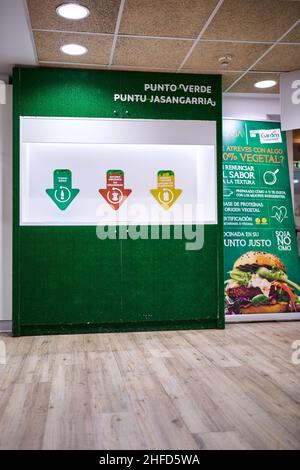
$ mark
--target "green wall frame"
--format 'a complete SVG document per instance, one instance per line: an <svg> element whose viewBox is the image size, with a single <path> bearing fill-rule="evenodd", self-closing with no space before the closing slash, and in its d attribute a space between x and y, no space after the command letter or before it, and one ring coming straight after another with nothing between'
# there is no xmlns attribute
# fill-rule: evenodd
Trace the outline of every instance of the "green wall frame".
<svg viewBox="0 0 300 470"><path fill-rule="evenodd" d="M191 75L43 68L15 68L13 76L14 103L13 126L13 332L14 336L25 335L88 332L153 330L158 329L224 328L222 169L221 77L214 75ZM218 225L206 225L204 247L198 251L185 251L185 240L106 240L98 240L94 226L19 226L20 186L19 182L20 116L75 117L150 119L209 120L216 121L217 131ZM119 103L113 102L113 93L141 93L144 82L161 83L211 85L216 106L183 104Z"/></svg>

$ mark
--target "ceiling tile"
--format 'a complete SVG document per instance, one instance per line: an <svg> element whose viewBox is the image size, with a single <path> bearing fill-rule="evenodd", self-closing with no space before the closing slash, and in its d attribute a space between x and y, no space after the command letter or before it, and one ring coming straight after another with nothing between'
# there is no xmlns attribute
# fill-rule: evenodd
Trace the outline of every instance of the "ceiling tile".
<svg viewBox="0 0 300 470"><path fill-rule="evenodd" d="M120 29L120 33L127 34L153 36L160 36L181 37L196 38L216 5L218 0L182 0L178 1L174 0L126 0Z"/></svg>
<svg viewBox="0 0 300 470"><path fill-rule="evenodd" d="M94 64L108 64L112 43L112 37L83 35L75 33L40 32L34 32L34 37L37 50L38 58L41 61L51 61L79 63ZM72 56L64 54L60 51L60 47L65 44L73 43L75 42L88 48L88 52L86 54L79 56Z"/></svg>
<svg viewBox="0 0 300 470"><path fill-rule="evenodd" d="M284 38L282 42L291 42L300 43L300 24L292 30L291 33L290 33Z"/></svg>
<svg viewBox="0 0 300 470"><path fill-rule="evenodd" d="M269 71L277 71L286 72L300 69L300 45L295 45L279 44L269 53L255 66L256 70Z"/></svg>
<svg viewBox="0 0 300 470"><path fill-rule="evenodd" d="M300 17L300 2L285 0L225 0L224 3L202 38L211 39L243 40L252 41L276 41Z"/></svg>
<svg viewBox="0 0 300 470"><path fill-rule="evenodd" d="M222 89L224 90L235 80L242 74L242 70L241 72L232 72L228 71L224 72L223 70L222 75ZM198 69L196 69L182 68L179 72L179 73L192 74L203 74L204 72ZM212 71L209 70L205 71L205 74L212 74L212 75L216 74L216 71Z"/></svg>
<svg viewBox="0 0 300 470"><path fill-rule="evenodd" d="M118 11L119 12L120 0L84 0L83 4L89 8L90 14L87 18L77 21L71 21L63 18L56 14L56 7L65 2L62 0L27 0L31 23L33 29L45 29L67 31L89 32L104 33L114 33Z"/></svg>
<svg viewBox="0 0 300 470"><path fill-rule="evenodd" d="M248 73L240 80L228 91L231 93L274 93L279 94L279 86L280 74L271 74L257 73L253 73ZM277 85L271 88L265 89L261 89L254 87L255 83L264 80L273 80L277 81Z"/></svg>
<svg viewBox="0 0 300 470"><path fill-rule="evenodd" d="M184 74L193 74L205 75L203 74L212 75L221 75L221 73L214 71L206 70L208 71L203 72L202 70L191 68L183 68L179 70L178 69L177 73Z"/></svg>
<svg viewBox="0 0 300 470"><path fill-rule="evenodd" d="M122 37L118 39L114 56L113 65L125 66L148 67L150 66L154 68L177 68L182 61L190 47L190 43L185 41L175 40L144 39L128 38Z"/></svg>
<svg viewBox="0 0 300 470"><path fill-rule="evenodd" d="M176 72L176 68L159 68L143 67L139 67L119 66L111 66L111 69L116 70L128 71L137 72L146 72L164 73L174 73Z"/></svg>
<svg viewBox="0 0 300 470"><path fill-rule="evenodd" d="M242 74L240 73L224 73L222 77L222 90L224 91Z"/></svg>
<svg viewBox="0 0 300 470"><path fill-rule="evenodd" d="M185 68L196 68L200 71L212 70L221 72L225 69L218 61L219 57L231 55L232 59L229 66L231 70L237 71L241 70L245 70L255 62L255 60L259 58L268 47L267 45L242 43L225 43L213 41L200 41L196 47L188 60L185 64Z"/></svg>

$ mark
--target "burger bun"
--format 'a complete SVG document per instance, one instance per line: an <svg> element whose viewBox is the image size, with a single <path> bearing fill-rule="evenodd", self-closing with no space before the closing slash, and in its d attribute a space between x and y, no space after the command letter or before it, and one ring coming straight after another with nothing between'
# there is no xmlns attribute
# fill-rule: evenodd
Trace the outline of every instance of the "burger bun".
<svg viewBox="0 0 300 470"><path fill-rule="evenodd" d="M277 267L283 271L286 272L285 266L279 258L275 255L271 253L256 251L249 251L240 256L234 263L233 269L237 268L241 268L253 265L262 266L270 268Z"/></svg>
<svg viewBox="0 0 300 470"><path fill-rule="evenodd" d="M263 314L282 313L287 311L288 306L288 302L278 302L278 303L270 305L253 306L245 307L240 306L240 313L243 314Z"/></svg>

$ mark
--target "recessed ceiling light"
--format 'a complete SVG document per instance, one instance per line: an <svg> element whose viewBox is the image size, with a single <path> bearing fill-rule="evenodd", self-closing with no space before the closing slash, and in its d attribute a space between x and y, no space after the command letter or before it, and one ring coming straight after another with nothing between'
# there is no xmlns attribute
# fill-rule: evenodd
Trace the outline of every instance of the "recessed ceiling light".
<svg viewBox="0 0 300 470"><path fill-rule="evenodd" d="M68 44L61 46L60 49L65 54L77 56L85 54L87 52L87 48L83 46L76 44Z"/></svg>
<svg viewBox="0 0 300 470"><path fill-rule="evenodd" d="M89 9L86 7L77 3L66 3L57 7L56 10L57 14L63 17L64 18L72 20L78 20L86 18L90 13Z"/></svg>
<svg viewBox="0 0 300 470"><path fill-rule="evenodd" d="M253 85L257 88L269 88L274 86L278 83L274 80L265 80L257 82Z"/></svg>

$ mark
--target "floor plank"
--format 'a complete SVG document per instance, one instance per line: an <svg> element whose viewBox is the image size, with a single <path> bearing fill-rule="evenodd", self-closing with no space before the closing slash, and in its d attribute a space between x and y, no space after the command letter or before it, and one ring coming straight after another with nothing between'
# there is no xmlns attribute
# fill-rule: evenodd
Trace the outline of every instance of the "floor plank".
<svg viewBox="0 0 300 470"><path fill-rule="evenodd" d="M6 334L0 335L6 346L7 356L6 365L0 365L0 449L276 449L300 449L300 366L292 363L292 342L300 339L300 322L275 323L230 324L225 330L144 332L140 333L93 334L14 338Z"/></svg>

